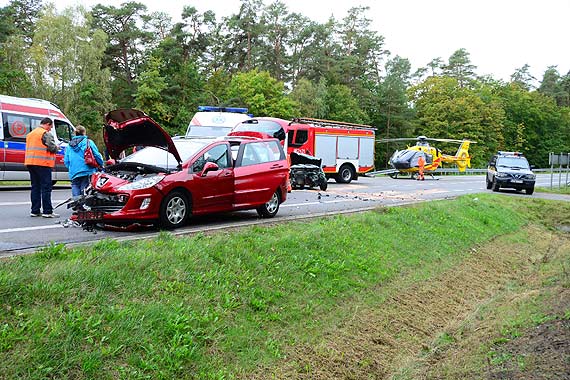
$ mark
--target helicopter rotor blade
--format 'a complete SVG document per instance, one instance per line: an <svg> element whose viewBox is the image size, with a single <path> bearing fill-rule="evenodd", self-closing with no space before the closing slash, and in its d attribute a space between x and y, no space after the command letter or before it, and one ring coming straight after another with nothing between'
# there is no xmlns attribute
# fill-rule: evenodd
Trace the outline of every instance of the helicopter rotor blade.
<svg viewBox="0 0 570 380"><path fill-rule="evenodd" d="M387 138L385 139L379 139L375 142L379 143L388 142L409 141L418 141L418 139L416 138Z"/></svg>

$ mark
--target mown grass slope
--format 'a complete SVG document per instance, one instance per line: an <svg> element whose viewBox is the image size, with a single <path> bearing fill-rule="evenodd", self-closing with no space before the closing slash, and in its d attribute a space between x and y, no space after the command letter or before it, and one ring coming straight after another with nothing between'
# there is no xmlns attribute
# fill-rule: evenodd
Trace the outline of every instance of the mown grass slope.
<svg viewBox="0 0 570 380"><path fill-rule="evenodd" d="M178 238L165 233L154 241L123 243L105 240L91 247L68 250L61 246L51 246L34 255L5 260L0 265L0 378L123 379L221 379L274 376L279 373L310 378L316 373L313 362L304 363L293 353L329 340L331 332L349 324L360 307L372 311L395 294L383 291L403 278L424 282L472 258L475 249L498 236L512 234L531 224L547 228L569 222L570 205L529 198L516 198L484 194L467 196L454 200L427 203L410 207L382 209L361 214L267 227L255 227L236 232ZM380 378L398 369L382 366L372 378ZM373 370L368 360L355 364L369 373Z"/></svg>

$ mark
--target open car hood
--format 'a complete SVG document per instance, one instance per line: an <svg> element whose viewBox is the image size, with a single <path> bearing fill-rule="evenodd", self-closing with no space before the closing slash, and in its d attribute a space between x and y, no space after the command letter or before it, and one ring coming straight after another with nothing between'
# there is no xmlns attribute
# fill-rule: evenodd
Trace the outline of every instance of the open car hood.
<svg viewBox="0 0 570 380"><path fill-rule="evenodd" d="M143 112L135 109L118 109L105 114L104 141L111 158L118 159L123 150L136 146L153 146L168 151L181 163L181 158L171 138L166 131L159 126L155 121Z"/></svg>

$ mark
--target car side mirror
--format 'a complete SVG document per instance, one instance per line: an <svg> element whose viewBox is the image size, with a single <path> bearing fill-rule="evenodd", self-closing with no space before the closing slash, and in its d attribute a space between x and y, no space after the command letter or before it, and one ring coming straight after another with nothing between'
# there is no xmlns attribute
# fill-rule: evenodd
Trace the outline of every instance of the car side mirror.
<svg viewBox="0 0 570 380"><path fill-rule="evenodd" d="M206 176L208 172L212 171L216 171L219 170L219 166L216 163L212 162L206 162L204 166L204 167L200 173L201 178Z"/></svg>
<svg viewBox="0 0 570 380"><path fill-rule="evenodd" d="M535 165L530 165L531 170L533 170L537 167Z"/></svg>

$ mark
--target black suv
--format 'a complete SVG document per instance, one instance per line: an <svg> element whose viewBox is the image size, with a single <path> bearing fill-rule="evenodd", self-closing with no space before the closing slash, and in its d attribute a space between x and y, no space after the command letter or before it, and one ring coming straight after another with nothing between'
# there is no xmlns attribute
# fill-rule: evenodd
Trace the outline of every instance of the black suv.
<svg viewBox="0 0 570 380"><path fill-rule="evenodd" d="M509 152L499 151L497 154L493 155L488 165L486 179L486 183L487 189L493 189L493 191L499 191L500 188L511 188L520 191L525 190L528 195L533 194L534 190L536 177L531 168L527 160L521 152Z"/></svg>

